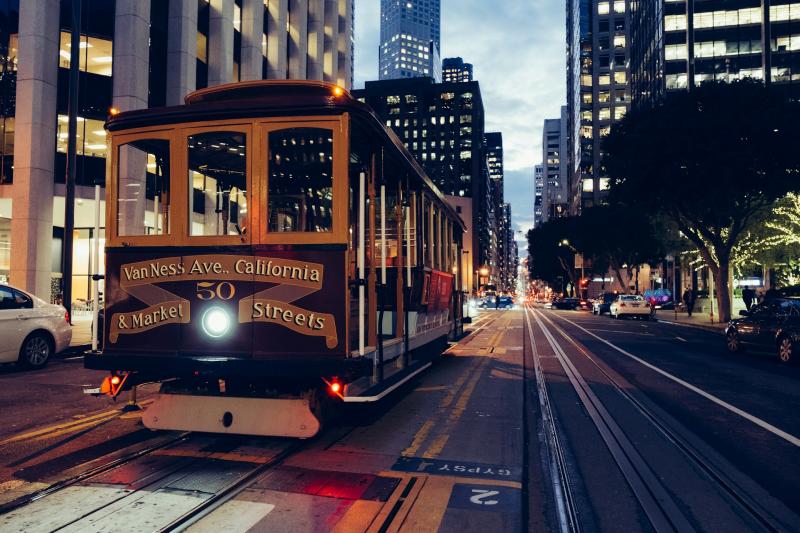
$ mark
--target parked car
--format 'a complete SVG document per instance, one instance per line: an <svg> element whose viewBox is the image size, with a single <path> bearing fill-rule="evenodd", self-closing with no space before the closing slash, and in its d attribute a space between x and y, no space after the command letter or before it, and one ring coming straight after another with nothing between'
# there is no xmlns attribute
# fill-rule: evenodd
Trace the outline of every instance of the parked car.
<svg viewBox="0 0 800 533"><path fill-rule="evenodd" d="M560 298L553 301L552 307L556 309L565 309L574 310L580 307L580 299L572 297L567 297L563 298Z"/></svg>
<svg viewBox="0 0 800 533"><path fill-rule="evenodd" d="M800 298L796 297L769 299L757 305L748 312L744 310L740 311L741 318L730 320L725 332L727 349L731 352L739 352L748 347L776 353L781 363L789 363L798 358L800 351Z"/></svg>
<svg viewBox="0 0 800 533"><path fill-rule="evenodd" d="M592 306L592 310L593 314L597 315L601 315L610 312L610 306L613 301L617 298L617 294L613 293L604 293L594 300Z"/></svg>
<svg viewBox="0 0 800 533"><path fill-rule="evenodd" d="M69 346L72 335L72 331L67 312L63 306L48 303L31 294L3 284L0 289L0 363L15 362L26 368L40 368L46 365L51 357Z"/></svg>
<svg viewBox="0 0 800 533"><path fill-rule="evenodd" d="M610 304L609 311L611 316L618 319L624 316L638 316L645 319L650 319L651 313L651 309L647 301L640 295L618 295L616 299Z"/></svg>

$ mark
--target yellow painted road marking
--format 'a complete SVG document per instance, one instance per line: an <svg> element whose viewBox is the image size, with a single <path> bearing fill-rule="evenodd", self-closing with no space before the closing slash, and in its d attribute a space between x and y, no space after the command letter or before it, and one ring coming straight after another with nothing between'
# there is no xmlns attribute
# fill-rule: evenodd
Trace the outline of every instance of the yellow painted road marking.
<svg viewBox="0 0 800 533"><path fill-rule="evenodd" d="M0 442L0 446L30 439L32 440L38 437L47 437L54 436L82 429L96 423L100 423L123 413L120 409L113 409L75 420L49 426L28 432L12 436ZM142 406L152 403L153 400L146 400L138 404Z"/></svg>
<svg viewBox="0 0 800 533"><path fill-rule="evenodd" d="M435 424L435 420L441 412L448 408L455 398L457 393L478 365L477 363L473 363L468 369L467 368L449 390L447 395L441 401L437 410L420 428L416 433L412 441L411 445L401 452L401 456L414 456L428 435Z"/></svg>
<svg viewBox="0 0 800 533"><path fill-rule="evenodd" d="M460 419L482 375L483 368L485 367L489 359L484 357L457 402L453 410L449 412L443 428L439 436L428 448L422 457L427 459L436 458L442 450L449 439L450 434Z"/></svg>
<svg viewBox="0 0 800 533"><path fill-rule="evenodd" d="M427 480L427 477L416 477L407 477L399 484L367 531L371 533L382 531L388 533L395 533L399 531ZM395 513L392 518L391 514L394 511Z"/></svg>

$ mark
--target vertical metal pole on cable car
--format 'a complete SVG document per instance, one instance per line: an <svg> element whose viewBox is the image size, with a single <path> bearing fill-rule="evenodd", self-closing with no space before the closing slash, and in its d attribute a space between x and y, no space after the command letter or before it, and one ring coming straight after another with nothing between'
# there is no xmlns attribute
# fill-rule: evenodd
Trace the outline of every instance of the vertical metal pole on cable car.
<svg viewBox="0 0 800 533"><path fill-rule="evenodd" d="M365 209L366 202L365 195L365 172L359 173L359 197L358 230L357 265L358 271L357 277L358 293L359 318L358 339L358 348L360 356L364 356L365 350L365 315L364 311L365 305Z"/></svg>
<svg viewBox="0 0 800 533"><path fill-rule="evenodd" d="M411 276L411 239L410 226L411 222L410 215L410 198L407 178L406 185L406 195L403 200L403 204L406 242L406 285L404 293L404 312L405 316L404 325L404 351L406 355L405 364L408 365L409 361L409 308L412 283Z"/></svg>
<svg viewBox="0 0 800 533"><path fill-rule="evenodd" d="M379 292L384 295L383 302L379 302L381 306L381 312L378 322L381 326L379 334L381 345L383 345L383 313L386 291L386 184L381 183L381 280ZM381 361L380 376L383 380L383 351L381 348Z"/></svg>

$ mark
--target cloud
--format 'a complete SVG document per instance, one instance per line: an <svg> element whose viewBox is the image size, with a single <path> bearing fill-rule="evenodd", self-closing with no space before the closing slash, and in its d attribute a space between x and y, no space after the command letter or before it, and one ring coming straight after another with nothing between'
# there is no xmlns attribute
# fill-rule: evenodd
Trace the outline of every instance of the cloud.
<svg viewBox="0 0 800 533"><path fill-rule="evenodd" d="M504 135L505 197L512 205L512 222L526 232L533 222L533 167L542 160L541 140L543 119L559 117L561 105L566 104L566 70L565 3L551 0L506 0L502 2L488 2L484 0L441 0L442 57L460 56L474 65L475 79L479 81L485 110L486 131L500 131ZM365 81L377 79L378 65L380 2L376 0L356 0L355 15L355 87L362 87ZM520 246L520 254L524 256L526 246ZM518 240L523 241L524 235L517 233Z"/></svg>

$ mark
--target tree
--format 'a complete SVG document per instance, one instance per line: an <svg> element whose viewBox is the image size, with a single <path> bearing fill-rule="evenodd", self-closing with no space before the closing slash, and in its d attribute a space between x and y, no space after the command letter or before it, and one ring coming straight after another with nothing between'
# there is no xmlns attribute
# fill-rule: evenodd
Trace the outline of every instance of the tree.
<svg viewBox="0 0 800 533"><path fill-rule="evenodd" d="M667 233L665 229L657 227L656 221L644 210L625 206L609 205L602 205L585 209L576 221L571 240L577 250L583 254L585 260L591 260L594 273L603 274L609 269L614 273L621 286L627 288L633 275L633 271L643 264L656 262L665 255L665 246L663 236ZM636 276L636 291L639 292L638 276Z"/></svg>
<svg viewBox="0 0 800 533"><path fill-rule="evenodd" d="M540 279L546 281L552 286L561 288L562 284L559 280L565 283L568 279L575 287L577 283L574 266L574 251L568 246L564 246L563 241L568 241L575 233L574 228L575 224L573 218L555 218L530 230L527 235L529 256L528 265L531 279Z"/></svg>
<svg viewBox="0 0 800 533"><path fill-rule="evenodd" d="M673 222L696 247L714 275L719 302L720 320L728 320L730 316L731 252L752 221L790 191L800 190L800 153L797 149L796 125L800 122L800 105L757 81L747 79L728 84L719 82L706 83L690 91L670 93L655 107L633 109L611 131L604 143L604 170L609 175L612 200L662 215Z"/></svg>

